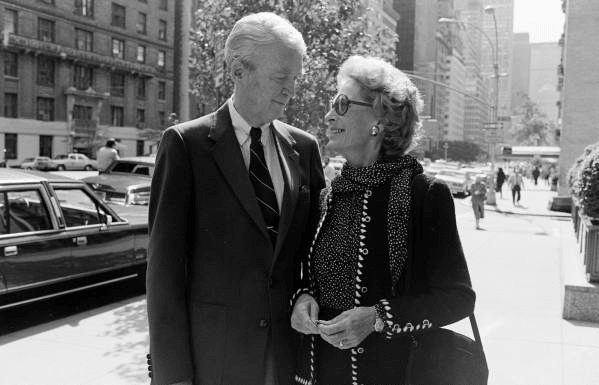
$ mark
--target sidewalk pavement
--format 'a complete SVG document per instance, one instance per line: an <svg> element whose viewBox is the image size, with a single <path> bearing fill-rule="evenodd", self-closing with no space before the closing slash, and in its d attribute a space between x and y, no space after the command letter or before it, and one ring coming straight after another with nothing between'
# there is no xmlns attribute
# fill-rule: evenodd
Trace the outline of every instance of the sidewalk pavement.
<svg viewBox="0 0 599 385"><path fill-rule="evenodd" d="M485 218L481 220L482 230L475 230L474 216L471 210L458 215L457 220L477 299L475 311L490 370L489 385L599 385L599 324L570 321L562 319L564 291L564 260L575 258L576 246L569 214L549 211L546 205L555 194L546 186L534 186L530 181L522 192L521 206L514 206L510 195L504 190L503 200L497 195L497 206L486 206ZM451 327L471 336L469 323L462 321ZM462 199L458 204L470 206L470 199Z"/></svg>

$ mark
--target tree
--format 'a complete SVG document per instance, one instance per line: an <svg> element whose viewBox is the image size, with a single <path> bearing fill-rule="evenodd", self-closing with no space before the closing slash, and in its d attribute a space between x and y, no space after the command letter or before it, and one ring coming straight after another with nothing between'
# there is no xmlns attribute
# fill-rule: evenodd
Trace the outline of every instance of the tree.
<svg viewBox="0 0 599 385"><path fill-rule="evenodd" d="M270 11L284 16L301 32L306 42L308 55L304 63L304 75L297 82L295 96L287 106L283 119L289 123L320 136L321 142L327 139L322 135L323 118L328 108L328 104L335 91L335 77L340 64L352 54L359 54L380 56L391 62L395 62L395 46L398 39L396 33L389 28L371 24L369 17L370 11L363 8L359 0L340 0L333 2L326 0L310 0L300 1L282 0L278 2L270 0L206 0L196 14L195 25L191 41L190 69L191 87L199 103L204 105L210 110L214 110L232 93L233 84L223 63L223 51L226 38L235 22L243 16L253 12Z"/></svg>
<svg viewBox="0 0 599 385"><path fill-rule="evenodd" d="M554 125L549 123L545 114L541 112L537 104L531 100L529 96L523 92L519 92L518 97L522 100L522 104L515 110L516 114L521 116L520 123L516 123L514 127L514 136L517 144L524 145L532 145L536 146L549 145L553 143L553 139L552 134L555 130Z"/></svg>
<svg viewBox="0 0 599 385"><path fill-rule="evenodd" d="M466 141L446 141L447 145L447 156L448 160L468 163L470 162L477 161L484 152L477 143ZM424 156L434 159L444 159L445 155L444 145L441 143L436 151L426 152Z"/></svg>

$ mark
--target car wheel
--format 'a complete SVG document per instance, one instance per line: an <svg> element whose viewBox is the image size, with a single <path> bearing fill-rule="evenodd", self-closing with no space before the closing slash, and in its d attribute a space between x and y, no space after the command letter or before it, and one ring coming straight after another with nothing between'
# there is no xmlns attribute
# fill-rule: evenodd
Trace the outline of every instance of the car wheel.
<svg viewBox="0 0 599 385"><path fill-rule="evenodd" d="M58 171L65 171L66 169L67 168L63 165L59 165L57 168Z"/></svg>
<svg viewBox="0 0 599 385"><path fill-rule="evenodd" d="M92 171L93 169L94 168L90 165L86 165L84 168L85 171Z"/></svg>

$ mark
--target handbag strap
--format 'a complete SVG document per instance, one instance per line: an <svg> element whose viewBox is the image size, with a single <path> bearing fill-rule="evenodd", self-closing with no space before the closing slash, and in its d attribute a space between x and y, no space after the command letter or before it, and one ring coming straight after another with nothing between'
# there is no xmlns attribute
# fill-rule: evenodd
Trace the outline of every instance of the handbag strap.
<svg viewBox="0 0 599 385"><path fill-rule="evenodd" d="M416 215L420 214L423 215L429 215L423 206L424 206L424 199L426 192L427 185L426 181L427 179L424 174L419 174L414 177L412 181L412 204L414 205L412 213ZM469 315L470 324L473 332L474 339L481 349L483 350L482 341L474 313ZM408 267L408 275L406 283L406 290L409 286L411 277L411 269ZM410 241L412 241L413 234L410 234ZM412 231L412 222L409 227Z"/></svg>

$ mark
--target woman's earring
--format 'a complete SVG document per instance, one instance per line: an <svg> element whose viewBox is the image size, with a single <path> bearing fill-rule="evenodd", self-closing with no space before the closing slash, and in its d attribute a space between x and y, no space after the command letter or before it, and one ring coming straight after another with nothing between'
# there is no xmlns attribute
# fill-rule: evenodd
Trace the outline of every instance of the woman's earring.
<svg viewBox="0 0 599 385"><path fill-rule="evenodd" d="M375 126L373 126L370 131L370 135L373 136L377 136L380 130L379 131L379 127Z"/></svg>

